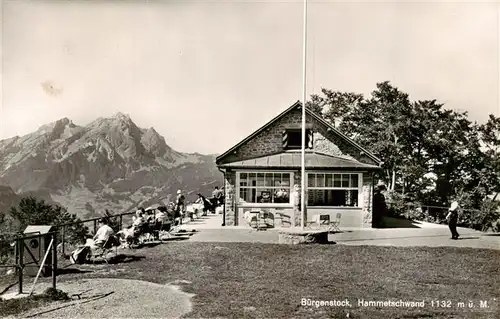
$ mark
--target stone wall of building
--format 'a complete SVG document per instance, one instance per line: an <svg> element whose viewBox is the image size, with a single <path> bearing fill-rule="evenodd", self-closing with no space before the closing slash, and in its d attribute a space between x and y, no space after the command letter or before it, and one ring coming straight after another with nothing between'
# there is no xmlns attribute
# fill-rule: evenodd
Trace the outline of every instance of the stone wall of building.
<svg viewBox="0 0 500 319"><path fill-rule="evenodd" d="M362 187L363 191L363 227L370 228L372 227L372 213L373 191L373 181L372 174L366 172L363 176L363 183Z"/></svg>
<svg viewBox="0 0 500 319"><path fill-rule="evenodd" d="M236 190L236 172L229 170L225 173L225 226L236 226L237 215L236 217L235 202L237 197Z"/></svg>
<svg viewBox="0 0 500 319"><path fill-rule="evenodd" d="M221 164L278 153L283 151L282 139L284 130L292 128L300 128L302 116L301 109L296 108L285 115L271 126L261 132L246 143L224 158ZM313 147L315 151L335 156L358 160L365 163L376 164L354 146L339 135L331 130L330 131L326 125L307 114L306 121L307 125L312 127L314 133L313 138Z"/></svg>

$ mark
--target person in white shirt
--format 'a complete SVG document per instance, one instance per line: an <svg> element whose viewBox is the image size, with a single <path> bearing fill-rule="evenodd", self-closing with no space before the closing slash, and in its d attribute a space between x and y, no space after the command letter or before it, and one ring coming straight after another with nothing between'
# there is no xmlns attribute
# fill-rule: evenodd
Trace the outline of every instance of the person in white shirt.
<svg viewBox="0 0 500 319"><path fill-rule="evenodd" d="M102 246L114 233L113 229L108 225L105 219L102 219L98 221L100 226L93 238L95 245L100 246Z"/></svg>
<svg viewBox="0 0 500 319"><path fill-rule="evenodd" d="M457 231L457 226L459 211L459 205L458 201L453 201L455 202L452 202L448 213L446 217L445 217L448 222L449 228L451 232L452 236L452 238L450 239L456 240L459 238L459 234Z"/></svg>
<svg viewBox="0 0 500 319"><path fill-rule="evenodd" d="M87 239L86 247L87 246L88 246L92 249L94 249L98 247L102 247L107 240L108 240L110 236L114 235L114 232L112 228L108 225L106 220L101 218L98 222L100 226L92 239Z"/></svg>

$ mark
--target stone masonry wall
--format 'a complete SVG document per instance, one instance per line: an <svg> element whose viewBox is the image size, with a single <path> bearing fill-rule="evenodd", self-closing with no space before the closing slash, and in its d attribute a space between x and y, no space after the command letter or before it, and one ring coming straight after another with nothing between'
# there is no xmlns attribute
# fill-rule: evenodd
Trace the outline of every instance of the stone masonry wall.
<svg viewBox="0 0 500 319"><path fill-rule="evenodd" d="M237 219L235 208L235 201L237 197L236 190L236 174L234 171L228 170L225 174L225 225L232 226L236 225L236 217Z"/></svg>
<svg viewBox="0 0 500 319"><path fill-rule="evenodd" d="M372 208L373 190L373 186L372 181L373 183L372 175L369 173L365 173L363 176L363 183L362 188L363 194L363 228L372 228Z"/></svg>
<svg viewBox="0 0 500 319"><path fill-rule="evenodd" d="M295 108L281 118L270 127L266 129L237 149L235 153L228 154L220 164L236 161L258 157L278 153L283 151L282 142L282 137L283 131L289 128L300 128L302 114L300 109ZM327 130L329 128L311 116L307 115L306 119L306 123L312 126L314 134L313 146L315 151L335 156L347 158L353 158L364 163L375 164L366 156L362 155L360 151L337 134Z"/></svg>

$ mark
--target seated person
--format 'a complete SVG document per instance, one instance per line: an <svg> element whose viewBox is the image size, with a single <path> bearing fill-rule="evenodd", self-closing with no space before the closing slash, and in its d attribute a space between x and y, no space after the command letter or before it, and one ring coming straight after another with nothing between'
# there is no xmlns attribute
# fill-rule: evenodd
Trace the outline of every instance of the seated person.
<svg viewBox="0 0 500 319"><path fill-rule="evenodd" d="M133 232L135 234L139 233L141 228L146 224L142 210L138 210L136 211L136 215L137 216L133 217L133 222L131 226L129 227Z"/></svg>
<svg viewBox="0 0 500 319"><path fill-rule="evenodd" d="M154 219L154 214L151 212L146 212L143 216L144 222L148 223L152 223Z"/></svg>
<svg viewBox="0 0 500 319"><path fill-rule="evenodd" d="M110 236L114 235L114 231L113 230L108 224L107 220L105 219L100 219L98 223L99 223L99 228L93 238L87 240L86 246L88 246L92 249L99 248L97 247L102 247L107 240L108 240Z"/></svg>
<svg viewBox="0 0 500 319"><path fill-rule="evenodd" d="M200 204L204 203L203 199L201 194L198 194L198 198L195 200L194 204Z"/></svg>
<svg viewBox="0 0 500 319"><path fill-rule="evenodd" d="M156 215L156 221L159 222L163 223L167 221L168 217L167 211L166 207L162 206L161 206L159 207L158 207Z"/></svg>
<svg viewBox="0 0 500 319"><path fill-rule="evenodd" d="M138 210L137 209L135 219L134 217L132 226L138 226L142 225L145 221L143 212L140 210Z"/></svg>

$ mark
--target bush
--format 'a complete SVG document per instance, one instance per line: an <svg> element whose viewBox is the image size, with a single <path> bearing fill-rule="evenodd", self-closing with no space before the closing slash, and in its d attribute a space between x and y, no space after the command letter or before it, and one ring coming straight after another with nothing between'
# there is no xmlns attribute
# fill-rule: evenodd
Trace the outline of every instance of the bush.
<svg viewBox="0 0 500 319"><path fill-rule="evenodd" d="M51 205L47 204L42 200L38 200L33 197L27 197L22 199L17 207L12 207L10 211L10 215L19 221L18 231L22 232L29 225L54 225L67 224L71 223L71 225L65 227L65 233L66 241L73 243L79 243L84 242L88 234L88 228L80 222L80 220L75 214L71 214L64 208L58 205ZM59 240L61 240L61 231L59 234Z"/></svg>
<svg viewBox="0 0 500 319"><path fill-rule="evenodd" d="M55 289L51 287L46 289L43 294L34 297L38 297L40 299L46 299L51 301L70 300L70 298L67 293L61 290L57 289Z"/></svg>
<svg viewBox="0 0 500 319"><path fill-rule="evenodd" d="M15 238L19 235L15 234L0 234L0 265L15 264L15 247L11 245L15 240Z"/></svg>
<svg viewBox="0 0 500 319"><path fill-rule="evenodd" d="M499 227L500 225L499 220L500 222L500 203L496 201L492 201L491 199L485 199L481 204L479 211L470 211L464 210L460 219L462 225L468 227L478 230L485 231L491 230L495 232L500 231Z"/></svg>
<svg viewBox="0 0 500 319"><path fill-rule="evenodd" d="M399 218L404 218L412 220L413 219L418 219L417 216L420 217L417 209L417 205L413 203L408 201L408 198L404 195L395 191L388 191L385 196L388 207L388 217Z"/></svg>

